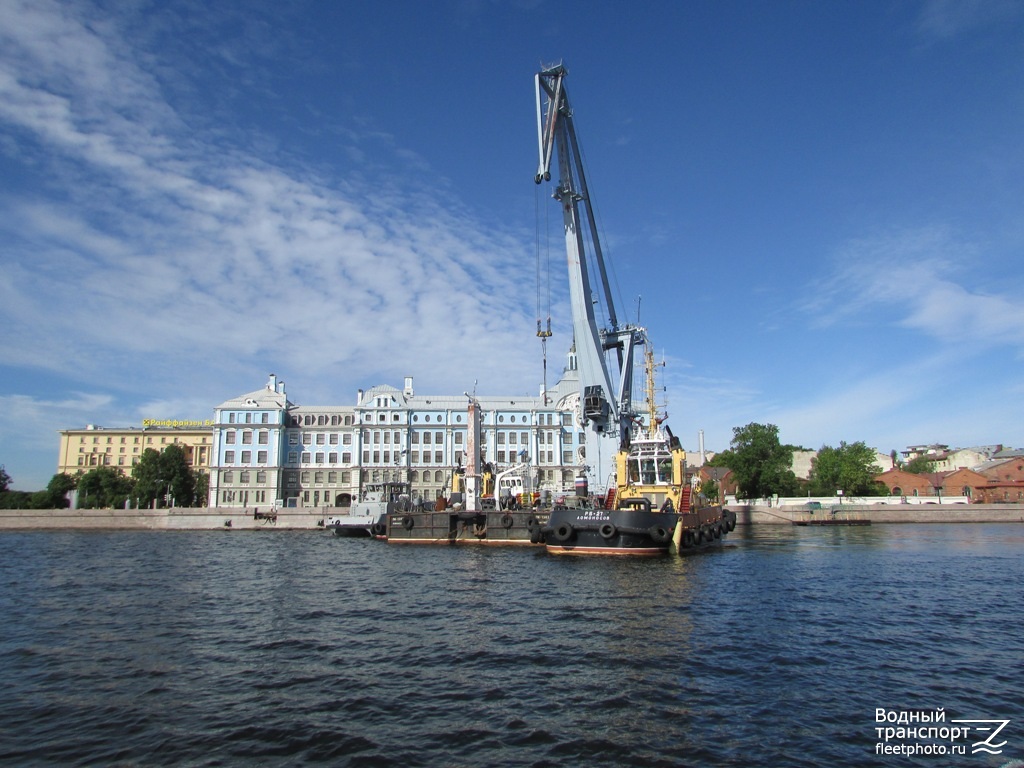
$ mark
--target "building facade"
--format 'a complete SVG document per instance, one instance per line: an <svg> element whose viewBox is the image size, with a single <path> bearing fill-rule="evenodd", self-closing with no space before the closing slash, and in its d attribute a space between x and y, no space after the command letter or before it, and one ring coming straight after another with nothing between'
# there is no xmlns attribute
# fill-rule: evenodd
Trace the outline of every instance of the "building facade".
<svg viewBox="0 0 1024 768"><path fill-rule="evenodd" d="M204 472L209 471L214 431L212 421L158 421L146 420L141 428L107 428L91 425L83 429L61 430L57 472L72 475L100 467L111 467L127 475L146 449L161 451L169 445L176 444L183 448L190 468Z"/></svg>
<svg viewBox="0 0 1024 768"><path fill-rule="evenodd" d="M383 384L358 393L354 406L301 406L289 401L283 384L273 374L264 388L224 402L215 409L209 505L222 507L243 506L349 507L365 484L390 480L409 482L413 496L430 501L451 491L453 472L466 465L469 395L417 395L411 377L406 377L402 389ZM573 354L560 382L552 389L537 396L473 396L482 413L482 458L496 473L528 462L541 489L557 494L573 491L576 475L586 467L585 436L578 424L578 383Z"/></svg>

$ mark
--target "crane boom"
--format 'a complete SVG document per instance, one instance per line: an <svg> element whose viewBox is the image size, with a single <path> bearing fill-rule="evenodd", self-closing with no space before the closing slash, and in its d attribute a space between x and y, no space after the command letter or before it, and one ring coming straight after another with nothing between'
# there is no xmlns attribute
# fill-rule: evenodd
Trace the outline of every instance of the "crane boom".
<svg viewBox="0 0 1024 768"><path fill-rule="evenodd" d="M535 76L537 110L539 164L535 179L536 184L551 180L551 163L557 151L559 179L552 196L561 204L564 224L574 336L580 381L580 421L586 432L586 461L599 487L607 483L614 467L615 453L627 447L634 415L632 401L633 353L647 342L645 330L636 326L619 324L588 188L572 112L564 82L567 70L560 64L542 70ZM595 311L596 297L591 274L594 269L604 298L607 327L599 328ZM615 351L614 362L609 361L609 351ZM584 237L584 226L590 238Z"/></svg>

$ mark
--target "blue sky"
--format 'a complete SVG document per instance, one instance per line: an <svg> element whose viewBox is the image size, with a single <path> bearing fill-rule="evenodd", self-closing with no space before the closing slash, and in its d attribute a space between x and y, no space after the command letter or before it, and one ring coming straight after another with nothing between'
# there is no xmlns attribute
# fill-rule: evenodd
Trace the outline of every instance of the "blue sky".
<svg viewBox="0 0 1024 768"><path fill-rule="evenodd" d="M143 418L209 419L217 403L262 386L271 371L286 381L291 399L304 405L353 403L358 389L414 377L417 392L537 393L541 379L541 348L536 338L538 257L552 266L549 370L560 371L570 336L560 218L548 187L537 188L533 76L540 64L563 60L622 314L646 324L665 366L669 422L691 450L701 429L711 450L727 448L735 426L776 423L783 441L812 448L862 440L884 452L919 443L1024 445L1024 267L1024 6L1014 2L569 2L460 0L449 2L67 2L0 0L0 458L18 489L42 488L55 470L60 428L140 425Z"/></svg>

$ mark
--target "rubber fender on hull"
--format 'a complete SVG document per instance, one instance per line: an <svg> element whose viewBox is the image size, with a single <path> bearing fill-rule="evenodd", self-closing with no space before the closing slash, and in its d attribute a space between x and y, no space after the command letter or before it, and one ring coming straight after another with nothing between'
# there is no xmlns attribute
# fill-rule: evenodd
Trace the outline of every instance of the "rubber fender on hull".
<svg viewBox="0 0 1024 768"><path fill-rule="evenodd" d="M414 519L408 515L403 517L402 521L402 525L405 530L411 530L414 526Z"/></svg>
<svg viewBox="0 0 1024 768"><path fill-rule="evenodd" d="M372 525L371 530L372 534L379 536L385 534L386 530L386 526L382 522L377 522Z"/></svg>
<svg viewBox="0 0 1024 768"><path fill-rule="evenodd" d="M568 523L562 523L554 530L553 535L556 540L560 542L565 542L572 538L574 533L574 529L572 525Z"/></svg>
<svg viewBox="0 0 1024 768"><path fill-rule="evenodd" d="M682 539L682 546L685 548L689 548L694 546L696 542L695 536L693 531L688 530L683 533Z"/></svg>
<svg viewBox="0 0 1024 768"><path fill-rule="evenodd" d="M617 530L615 525L609 522L602 525L599 530L600 536L606 540L612 539L617 535Z"/></svg>
<svg viewBox="0 0 1024 768"><path fill-rule="evenodd" d="M671 534L669 530L662 526L654 525L649 530L649 534L652 540L658 543L664 543L670 540Z"/></svg>
<svg viewBox="0 0 1024 768"><path fill-rule="evenodd" d="M514 523L514 518L512 514L507 513L502 516L500 521L503 528L508 529L512 527Z"/></svg>

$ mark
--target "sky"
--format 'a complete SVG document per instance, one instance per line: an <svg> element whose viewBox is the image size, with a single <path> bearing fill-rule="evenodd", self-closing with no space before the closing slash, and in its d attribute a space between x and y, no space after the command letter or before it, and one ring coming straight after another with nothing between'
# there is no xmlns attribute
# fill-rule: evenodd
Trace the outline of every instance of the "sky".
<svg viewBox="0 0 1024 768"><path fill-rule="evenodd" d="M274 372L297 405L354 405L358 390L414 377L416 393L538 394L544 374L536 321L551 314L554 334L547 344L549 385L563 367L571 336L564 240L551 185L536 186L537 136L533 77L542 65L563 61L599 227L610 262L620 317L646 325L661 361L668 423L688 448L728 449L735 428L754 422L775 424L782 442L811 449L862 441L884 453L918 444L1024 446L1024 5L1012 0L802 2L497 0L374 1L0 0L0 460L18 490L42 489L56 470L60 429L141 426L143 419L209 419L220 402L262 387Z"/></svg>

